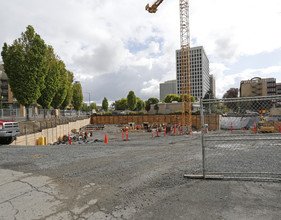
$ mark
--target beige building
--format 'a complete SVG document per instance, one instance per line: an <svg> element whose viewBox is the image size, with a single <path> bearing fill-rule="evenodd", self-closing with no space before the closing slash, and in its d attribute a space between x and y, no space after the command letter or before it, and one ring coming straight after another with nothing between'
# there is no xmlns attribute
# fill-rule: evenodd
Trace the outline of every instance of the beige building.
<svg viewBox="0 0 281 220"><path fill-rule="evenodd" d="M249 80L247 80L241 81L240 86L240 97L246 97L263 96L267 96L276 95L276 79L274 78L262 78L256 77Z"/></svg>

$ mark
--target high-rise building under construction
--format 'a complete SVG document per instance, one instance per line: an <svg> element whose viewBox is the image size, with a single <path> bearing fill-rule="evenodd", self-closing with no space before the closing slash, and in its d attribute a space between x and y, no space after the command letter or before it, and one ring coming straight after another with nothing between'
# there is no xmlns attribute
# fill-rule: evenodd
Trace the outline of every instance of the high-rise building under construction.
<svg viewBox="0 0 281 220"><path fill-rule="evenodd" d="M191 93L191 97L192 95L195 99L202 98L203 98L210 88L209 62L208 58L202 46L200 46L196 47L190 48L190 73ZM176 50L176 54L177 82L177 94L180 95L181 93L181 85L182 87L181 79L182 81L181 72L181 50Z"/></svg>

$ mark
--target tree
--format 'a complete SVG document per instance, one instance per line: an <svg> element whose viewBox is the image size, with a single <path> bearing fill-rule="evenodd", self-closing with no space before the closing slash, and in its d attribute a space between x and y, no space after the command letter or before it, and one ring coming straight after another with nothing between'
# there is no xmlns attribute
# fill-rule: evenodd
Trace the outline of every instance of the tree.
<svg viewBox="0 0 281 220"><path fill-rule="evenodd" d="M80 111L81 108L83 103L83 100L82 87L80 83L75 83L73 86L73 93L72 102L73 106L76 111Z"/></svg>
<svg viewBox="0 0 281 220"><path fill-rule="evenodd" d="M130 91L127 97L127 101L129 109L133 111L134 109L135 111L136 105L136 101L137 103L135 93L132 91Z"/></svg>
<svg viewBox="0 0 281 220"><path fill-rule="evenodd" d="M53 48L49 45L47 49L46 59L47 71L47 75L45 79L45 88L41 91L41 95L37 101L43 108L44 109L50 109L51 105L51 103L58 89L59 85L59 79L60 67L58 59L54 52ZM44 113L44 118L45 116L45 111Z"/></svg>
<svg viewBox="0 0 281 220"><path fill-rule="evenodd" d="M90 111L94 110L93 109L97 111L97 107L96 103L92 102L90 106Z"/></svg>
<svg viewBox="0 0 281 220"><path fill-rule="evenodd" d="M223 96L224 99L231 98L237 98L238 96L238 88L230 88ZM232 111L236 111L238 110L238 106L237 102L227 102L226 105L228 108L234 110Z"/></svg>
<svg viewBox="0 0 281 220"><path fill-rule="evenodd" d="M157 103L154 105L154 110L156 111L156 115L157 113L158 115L159 107Z"/></svg>
<svg viewBox="0 0 281 220"><path fill-rule="evenodd" d="M51 104L53 108L58 109L61 105L65 99L67 94L68 82L68 73L65 67L65 64L60 59L59 63L60 67L59 78L59 86L57 91L53 99Z"/></svg>
<svg viewBox="0 0 281 220"><path fill-rule="evenodd" d="M173 94L168 94L168 96L167 94L163 100L163 102L168 103L172 103L172 101L176 101L180 102L181 100L179 95Z"/></svg>
<svg viewBox="0 0 281 220"><path fill-rule="evenodd" d="M149 112L151 108L151 107L150 103L147 103L145 108L147 112Z"/></svg>
<svg viewBox="0 0 281 220"><path fill-rule="evenodd" d="M145 104L144 101L137 97L136 110L138 111L142 111L140 110L144 109Z"/></svg>
<svg viewBox="0 0 281 220"><path fill-rule="evenodd" d="M155 104L159 102L159 99L157 98L152 97L150 98L145 102L151 104Z"/></svg>
<svg viewBox="0 0 281 220"><path fill-rule="evenodd" d="M60 106L61 109L66 109L69 104L71 103L73 95L73 90L72 86L73 80L74 77L72 72L68 71L67 72L67 79L68 77L67 86L67 92L66 96L64 100Z"/></svg>
<svg viewBox="0 0 281 220"><path fill-rule="evenodd" d="M41 91L45 88L45 79L47 72L46 61L45 63L47 47L44 41L35 31L33 27L29 25L26 29L26 32L22 33L20 38L14 41L13 44L8 46L5 42L1 53L4 64L4 68L9 80L10 87L13 94L17 101L28 108L32 104L36 102L41 95ZM29 119L29 115L27 111L27 119Z"/></svg>
<svg viewBox="0 0 281 220"><path fill-rule="evenodd" d="M107 112L108 108L108 101L106 97L105 96L102 102L102 109Z"/></svg>
<svg viewBox="0 0 281 220"><path fill-rule="evenodd" d="M214 96L212 90L211 89L209 90L208 91L203 98L204 99L214 99Z"/></svg>
<svg viewBox="0 0 281 220"><path fill-rule="evenodd" d="M182 102L182 96L184 96L184 99L186 102L188 97L187 94L182 95L182 93L179 98L179 102ZM191 98L191 102L195 102L195 98L193 96L189 97Z"/></svg>
<svg viewBox="0 0 281 220"><path fill-rule="evenodd" d="M238 88L230 88L223 96L223 98L237 98L238 96Z"/></svg>
<svg viewBox="0 0 281 220"><path fill-rule="evenodd" d="M86 111L85 112L89 110L89 106L88 108L87 103L83 103L82 106L82 111Z"/></svg>
<svg viewBox="0 0 281 220"><path fill-rule="evenodd" d="M113 104L113 105L115 108L115 110L124 110L128 109L127 99L125 98L120 99L122 100L116 100Z"/></svg>

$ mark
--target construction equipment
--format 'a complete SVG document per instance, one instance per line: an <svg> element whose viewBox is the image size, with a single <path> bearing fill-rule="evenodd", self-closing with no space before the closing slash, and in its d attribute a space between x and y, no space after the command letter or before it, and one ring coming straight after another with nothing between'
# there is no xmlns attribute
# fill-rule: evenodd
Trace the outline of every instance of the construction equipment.
<svg viewBox="0 0 281 220"><path fill-rule="evenodd" d="M180 16L180 33L181 55L181 81L182 107L182 125L188 127L187 131L189 134L192 129L192 125L191 114L192 110L191 103L191 94L190 71L190 42L189 19L189 0L179 0ZM146 10L151 13L155 13L158 7L164 0L157 0L150 8L148 3L146 6Z"/></svg>
<svg viewBox="0 0 281 220"><path fill-rule="evenodd" d="M149 13L156 13L158 6L164 1L162 0L158 0L150 7L148 3L145 8Z"/></svg>
<svg viewBox="0 0 281 220"><path fill-rule="evenodd" d="M260 120L257 125L258 131L260 133L273 133L274 131L274 127L271 123L267 121L265 117L261 116L260 115Z"/></svg>

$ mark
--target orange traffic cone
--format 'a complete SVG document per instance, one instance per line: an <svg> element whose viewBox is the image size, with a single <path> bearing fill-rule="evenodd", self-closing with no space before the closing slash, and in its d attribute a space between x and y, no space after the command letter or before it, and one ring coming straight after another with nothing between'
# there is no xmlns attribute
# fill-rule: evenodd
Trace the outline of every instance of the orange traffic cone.
<svg viewBox="0 0 281 220"><path fill-rule="evenodd" d="M104 143L108 143L107 133L106 135L105 133L105 139Z"/></svg>

